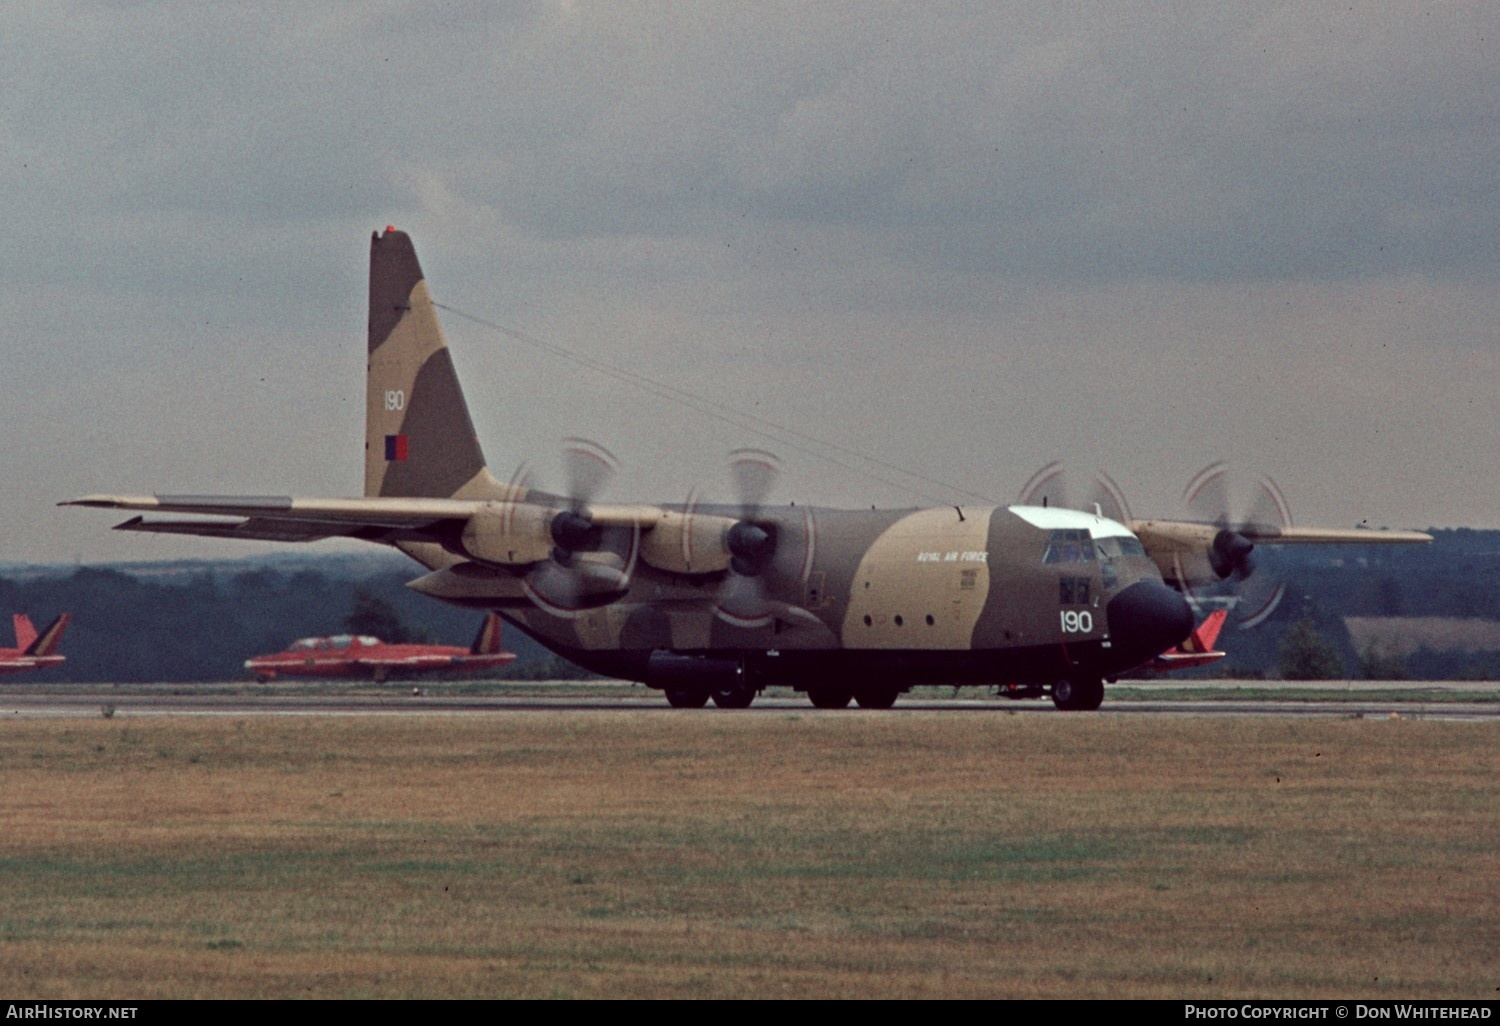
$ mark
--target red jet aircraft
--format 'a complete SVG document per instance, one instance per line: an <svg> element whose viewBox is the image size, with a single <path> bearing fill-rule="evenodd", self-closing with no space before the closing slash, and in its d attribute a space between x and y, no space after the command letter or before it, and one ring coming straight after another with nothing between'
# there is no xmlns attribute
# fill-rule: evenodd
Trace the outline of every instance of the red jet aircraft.
<svg viewBox="0 0 1500 1026"><path fill-rule="evenodd" d="M515 654L501 649L501 620L491 613L485 620L472 646L468 650L457 646L386 643L375 637L349 634L297 640L284 652L254 657L244 664L261 683L279 677L368 677L378 682L397 677L406 678L446 671L470 671L497 668L515 660Z"/></svg>
<svg viewBox="0 0 1500 1026"><path fill-rule="evenodd" d="M13 619L17 644L15 648L0 648L0 673L16 672L48 668L64 663L65 657L55 653L72 614L64 613L55 618L39 635L27 614L14 614Z"/></svg>

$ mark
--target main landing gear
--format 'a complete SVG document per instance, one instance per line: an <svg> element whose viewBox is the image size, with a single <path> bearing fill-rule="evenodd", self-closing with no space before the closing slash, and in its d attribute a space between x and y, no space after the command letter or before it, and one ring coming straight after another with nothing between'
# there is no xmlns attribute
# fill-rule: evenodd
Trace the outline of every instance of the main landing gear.
<svg viewBox="0 0 1500 1026"><path fill-rule="evenodd" d="M756 692L747 688L734 688L710 691L701 689L665 689L665 696L671 708L696 709L705 707L711 697L717 707L725 709L747 709L753 702Z"/></svg>
<svg viewBox="0 0 1500 1026"><path fill-rule="evenodd" d="M820 709L835 709L846 708L852 701L865 709L889 709L894 705L900 692L898 686L876 685L856 688L842 685L811 685L806 688L807 697L813 706Z"/></svg>
<svg viewBox="0 0 1500 1026"><path fill-rule="evenodd" d="M815 685L808 687L806 693L809 700L814 707L821 709L838 709L847 707L854 698L854 690L849 687L837 685Z"/></svg>
<svg viewBox="0 0 1500 1026"><path fill-rule="evenodd" d="M756 693L753 689L746 687L736 687L712 691L712 700L717 707L723 709L746 709L753 703Z"/></svg>
<svg viewBox="0 0 1500 1026"><path fill-rule="evenodd" d="M1059 710L1072 711L1090 711L1100 709L1104 694L1104 685L1101 677L1083 676L1076 678L1065 679L1053 685L1052 696L1054 704Z"/></svg>
<svg viewBox="0 0 1500 1026"><path fill-rule="evenodd" d="M860 707L866 709L889 709L893 707L899 694L899 688L892 686L875 685L858 689L855 693L855 700Z"/></svg>

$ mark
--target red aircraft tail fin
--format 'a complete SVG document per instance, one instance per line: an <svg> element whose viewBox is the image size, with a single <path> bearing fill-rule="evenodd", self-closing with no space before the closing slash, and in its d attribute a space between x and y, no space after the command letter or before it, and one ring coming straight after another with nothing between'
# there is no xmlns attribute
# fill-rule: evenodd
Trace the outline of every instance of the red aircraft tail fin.
<svg viewBox="0 0 1500 1026"><path fill-rule="evenodd" d="M502 622L498 614L489 613L483 622L470 650L471 654L478 655L499 654L502 650Z"/></svg>
<svg viewBox="0 0 1500 1026"><path fill-rule="evenodd" d="M37 633L28 615L24 613L13 614L13 619L16 642L16 647L19 651L26 652L36 639Z"/></svg>
<svg viewBox="0 0 1500 1026"><path fill-rule="evenodd" d="M1182 651L1193 653L1205 653L1214 651L1215 644L1228 615L1227 609L1220 609L1213 612L1198 626L1181 646Z"/></svg>
<svg viewBox="0 0 1500 1026"><path fill-rule="evenodd" d="M15 617L18 647L22 647L27 656L49 656L55 653L71 617L71 613L62 613L51 622L38 636L28 617L19 613ZM28 635L27 640L22 640L23 633Z"/></svg>

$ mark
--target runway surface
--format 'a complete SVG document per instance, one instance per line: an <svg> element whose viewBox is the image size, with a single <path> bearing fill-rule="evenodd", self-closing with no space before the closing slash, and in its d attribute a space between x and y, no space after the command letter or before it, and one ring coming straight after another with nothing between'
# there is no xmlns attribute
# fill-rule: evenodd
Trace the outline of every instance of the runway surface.
<svg viewBox="0 0 1500 1026"><path fill-rule="evenodd" d="M902 696L892 710L817 710L801 695L785 692L761 695L749 710L673 710L660 693L637 686L574 682L529 686L523 694L474 696L415 693L411 685L392 684L378 693L280 693L274 688L246 694L242 684L184 686L179 692L166 685L6 685L0 692L0 718L72 717L213 716L477 715L509 715L558 710L626 712L678 716L768 715L875 716L917 713L1063 715L1046 699L1008 700L972 688L956 697ZM1123 695L1107 696L1099 714L1124 715L1154 714L1240 716L1386 717L1479 720L1500 719L1500 682L1324 682L1308 688L1277 682L1212 682L1179 684L1121 684ZM1254 689L1256 697L1236 696L1235 691ZM1203 697L1205 691L1223 691L1224 697ZM1173 697L1190 689L1198 698ZM1262 697L1270 689L1284 694Z"/></svg>

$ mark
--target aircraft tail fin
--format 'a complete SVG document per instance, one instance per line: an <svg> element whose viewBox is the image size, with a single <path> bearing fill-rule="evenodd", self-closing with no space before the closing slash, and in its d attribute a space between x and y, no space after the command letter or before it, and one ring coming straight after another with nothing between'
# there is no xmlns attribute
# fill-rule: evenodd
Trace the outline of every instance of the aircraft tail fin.
<svg viewBox="0 0 1500 1026"><path fill-rule="evenodd" d="M13 622L17 649L23 652L27 651L36 640L37 632L28 615L23 613L13 614Z"/></svg>
<svg viewBox="0 0 1500 1026"><path fill-rule="evenodd" d="M1193 653L1207 653L1213 651L1218 637L1227 618L1228 612L1223 608L1209 614L1201 624L1197 626L1189 637L1181 646L1183 651Z"/></svg>
<svg viewBox="0 0 1500 1026"><path fill-rule="evenodd" d="M410 235L390 227L372 236L369 293L367 412L364 492L367 497L505 498L508 489L489 473Z"/></svg>
<svg viewBox="0 0 1500 1026"><path fill-rule="evenodd" d="M486 616L472 645L470 652L474 655L491 655L500 653L502 649L502 621L497 614L491 613Z"/></svg>
<svg viewBox="0 0 1500 1026"><path fill-rule="evenodd" d="M26 614L17 614L15 618L18 647L24 648L24 654L30 656L49 656L55 654L72 615L64 612L57 617L38 635ZM29 638L23 640L22 621Z"/></svg>

